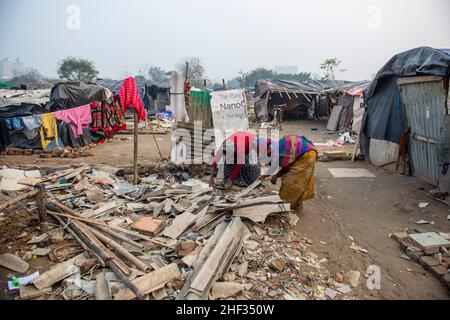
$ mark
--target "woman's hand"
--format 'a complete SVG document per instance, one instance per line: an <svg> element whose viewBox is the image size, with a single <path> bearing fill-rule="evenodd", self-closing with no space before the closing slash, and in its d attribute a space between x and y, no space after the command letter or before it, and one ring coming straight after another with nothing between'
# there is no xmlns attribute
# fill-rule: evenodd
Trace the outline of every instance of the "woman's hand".
<svg viewBox="0 0 450 320"><path fill-rule="evenodd" d="M275 175L271 177L271 182L272 184L276 184L278 176L276 175Z"/></svg>
<svg viewBox="0 0 450 320"><path fill-rule="evenodd" d="M232 187L232 181L228 180L224 185L225 190L230 190Z"/></svg>

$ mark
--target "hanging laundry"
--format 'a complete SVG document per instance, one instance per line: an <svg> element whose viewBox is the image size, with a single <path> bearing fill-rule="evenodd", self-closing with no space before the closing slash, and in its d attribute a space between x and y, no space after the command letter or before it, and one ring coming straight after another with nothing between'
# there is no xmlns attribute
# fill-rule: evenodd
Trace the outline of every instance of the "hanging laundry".
<svg viewBox="0 0 450 320"><path fill-rule="evenodd" d="M11 118L4 119L6 120L7 128L10 130L22 130L24 127L24 125L20 117L13 117Z"/></svg>
<svg viewBox="0 0 450 320"><path fill-rule="evenodd" d="M83 128L87 127L91 124L92 120L91 112L91 108L89 104L78 107L53 112L56 119L61 120L69 124L74 134L74 137L77 138L83 134Z"/></svg>
<svg viewBox="0 0 450 320"><path fill-rule="evenodd" d="M126 129L126 124L123 110L118 100L113 98L109 100L103 101L101 103L95 102L91 103L92 119L93 119L91 127L91 135L92 139L97 143L101 143L107 138L111 137L117 131Z"/></svg>
<svg viewBox="0 0 450 320"><path fill-rule="evenodd" d="M131 105L137 112L140 120L146 120L147 114L137 88L136 83L133 77L127 77L123 82L119 92L120 102L121 106L124 108L124 112L128 110Z"/></svg>
<svg viewBox="0 0 450 320"><path fill-rule="evenodd" d="M36 115L32 115L30 116L26 116L21 118L22 122L23 122L24 126L23 132L27 139L31 140L35 138L39 133L40 129L42 125L40 118Z"/></svg>
<svg viewBox="0 0 450 320"><path fill-rule="evenodd" d="M41 114L40 117L42 124L40 132L42 148L44 151L53 139L55 140L56 146L59 146L58 139L57 140L58 133L56 120L53 113L49 113L45 114Z"/></svg>

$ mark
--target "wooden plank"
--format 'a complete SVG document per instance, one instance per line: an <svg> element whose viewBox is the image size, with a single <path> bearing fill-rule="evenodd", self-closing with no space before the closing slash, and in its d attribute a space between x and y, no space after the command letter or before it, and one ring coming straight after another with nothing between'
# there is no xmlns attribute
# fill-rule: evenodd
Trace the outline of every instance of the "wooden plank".
<svg viewBox="0 0 450 320"><path fill-rule="evenodd" d="M111 295L109 286L108 282L105 278L105 272L101 272L97 275L95 285L95 300L111 300Z"/></svg>
<svg viewBox="0 0 450 320"><path fill-rule="evenodd" d="M249 193L263 182L259 179L255 181L249 186L236 195L237 198L239 198L243 197Z"/></svg>
<svg viewBox="0 0 450 320"><path fill-rule="evenodd" d="M38 289L42 290L46 288L50 287L54 284L79 271L79 266L84 262L89 260L84 255L83 253L71 259L57 265L45 272L41 274L38 278L33 281L33 283Z"/></svg>
<svg viewBox="0 0 450 320"><path fill-rule="evenodd" d="M35 287L31 285L26 285L28 286L20 286L19 289L20 298L23 300L32 299L40 297L46 294L51 294L52 292L52 288L50 287L40 290Z"/></svg>
<svg viewBox="0 0 450 320"><path fill-rule="evenodd" d="M144 294L147 294L159 289L163 288L165 284L181 275L177 265L178 264L172 263L170 264L136 279L131 282ZM127 289L122 289L115 295L114 300L130 300L135 298L136 296L130 289L126 288Z"/></svg>
<svg viewBox="0 0 450 320"><path fill-rule="evenodd" d="M11 270L15 271L19 273L23 273L27 271L29 267L29 264L17 256L13 254L9 253L5 253L1 255L0 256L0 266L2 266Z"/></svg>
<svg viewBox="0 0 450 320"><path fill-rule="evenodd" d="M280 204L267 204L233 209L233 215L239 217L247 218L255 222L264 222L267 216L272 213L286 212L290 212L290 203L282 203Z"/></svg>
<svg viewBox="0 0 450 320"><path fill-rule="evenodd" d="M173 239L177 239L194 221L196 217L197 216L189 212L185 212L180 215L179 215L173 220L171 225L166 227L161 234L168 237Z"/></svg>
<svg viewBox="0 0 450 320"><path fill-rule="evenodd" d="M221 236L216 245L201 268L198 274L199 276L194 279L191 284L191 288L200 292L205 292L208 286L217 278L221 276L217 271L222 264L226 263L230 247L237 238L239 234L245 226L240 218L234 218L229 224Z"/></svg>

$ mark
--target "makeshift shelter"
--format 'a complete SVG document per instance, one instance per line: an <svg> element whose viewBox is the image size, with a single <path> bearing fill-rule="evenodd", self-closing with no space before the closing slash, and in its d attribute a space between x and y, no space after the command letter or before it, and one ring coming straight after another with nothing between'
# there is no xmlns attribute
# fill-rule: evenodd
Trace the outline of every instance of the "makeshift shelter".
<svg viewBox="0 0 450 320"><path fill-rule="evenodd" d="M4 151L8 147L24 148L31 152L35 149L41 149L45 151L51 151L58 147L68 147L79 148L87 146L92 142L99 143L110 137L119 130L126 129L124 114L131 105L136 109L141 119L145 119L147 114L140 98L137 94L137 88L133 78L128 78L123 81L123 86L118 89L119 95L114 95L108 90L98 85L79 83L58 83L50 90L0 90L1 101L0 106L0 150Z"/></svg>
<svg viewBox="0 0 450 320"><path fill-rule="evenodd" d="M364 92L364 97L367 108L364 116L362 133L361 146L366 159L372 159L371 144L373 139L398 143L408 127L411 131L409 137L409 152L413 175L434 185L438 185L443 174L447 175L448 159L448 150L439 155L437 144L441 138L448 114L448 87L450 71L450 51L436 49L428 47L420 47L397 54L382 67L371 84ZM448 144L447 140L442 144ZM437 158L441 159L440 164Z"/></svg>
<svg viewBox="0 0 450 320"><path fill-rule="evenodd" d="M334 98L336 105L328 105L332 112L327 125L327 129L331 131L352 131L359 134L361 129L362 117L364 113L364 109L362 105L363 99L363 91L367 88L370 83L369 81L363 81L359 82L354 82L348 83L340 87L327 90L326 93Z"/></svg>
<svg viewBox="0 0 450 320"><path fill-rule="evenodd" d="M321 115L328 115L321 106L325 105L320 103L320 98L326 95L325 91L343 85L348 82L342 81L321 81L313 80L302 83L290 80L258 80L255 85L254 104L256 117L261 121L267 121L273 119L273 112L274 108L280 108L282 112L286 117L304 118L312 118Z"/></svg>

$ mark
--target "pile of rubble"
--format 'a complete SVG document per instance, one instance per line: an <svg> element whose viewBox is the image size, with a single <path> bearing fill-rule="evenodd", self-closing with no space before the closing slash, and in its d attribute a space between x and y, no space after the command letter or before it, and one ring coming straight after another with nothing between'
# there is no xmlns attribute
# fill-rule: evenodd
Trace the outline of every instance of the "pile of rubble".
<svg viewBox="0 0 450 320"><path fill-rule="evenodd" d="M450 235L449 233L421 232L420 233L410 230L391 234L391 238L398 242L406 254L401 256L402 258L419 263L422 267L432 273L436 277L450 290Z"/></svg>
<svg viewBox="0 0 450 320"><path fill-rule="evenodd" d="M137 186L128 182L130 169L96 168L86 166L43 174L26 182L45 186L47 219L36 225L36 220L20 238L23 244L19 248L13 245L17 238L1 239L2 252L6 244L13 253L0 254L0 265L25 276L10 275L9 289L18 292L21 299L182 299L326 299L329 295L329 274L323 265L328 259L321 259L309 250L310 239L299 240L292 227L298 223L298 216L290 211L290 205L283 202L275 192L268 192L263 182L259 180L247 188L226 191L219 185L211 186L196 177L205 177L202 165L186 168L169 163L161 163L141 169L141 182ZM32 266L36 258L47 257L53 264L47 271L41 272ZM40 205L31 200L24 209L30 216ZM14 220L18 210L10 209L10 216L1 219Z"/></svg>

